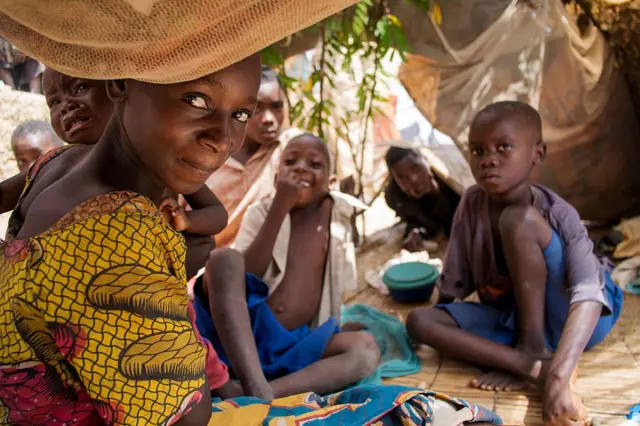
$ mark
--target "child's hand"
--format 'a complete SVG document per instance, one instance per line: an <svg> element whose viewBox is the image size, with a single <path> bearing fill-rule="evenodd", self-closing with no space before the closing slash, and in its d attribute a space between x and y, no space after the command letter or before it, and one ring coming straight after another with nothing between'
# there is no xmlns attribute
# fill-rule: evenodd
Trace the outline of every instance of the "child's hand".
<svg viewBox="0 0 640 426"><path fill-rule="evenodd" d="M184 208L174 199L170 197L166 197L160 202L159 209L165 219L177 232L182 232L188 229L190 224Z"/></svg>
<svg viewBox="0 0 640 426"><path fill-rule="evenodd" d="M573 394L569 384L561 381L547 380L544 387L543 400L543 414L545 426L582 426L586 424L584 420L587 416L586 409L578 397Z"/></svg>
<svg viewBox="0 0 640 426"><path fill-rule="evenodd" d="M403 248L412 253L417 252L424 250L424 245L422 236L419 229L418 228L411 230L403 242Z"/></svg>
<svg viewBox="0 0 640 426"><path fill-rule="evenodd" d="M286 172L279 176L275 196L274 205L280 206L288 212L296 206L301 196L301 190L305 188L304 184L300 180L294 173Z"/></svg>

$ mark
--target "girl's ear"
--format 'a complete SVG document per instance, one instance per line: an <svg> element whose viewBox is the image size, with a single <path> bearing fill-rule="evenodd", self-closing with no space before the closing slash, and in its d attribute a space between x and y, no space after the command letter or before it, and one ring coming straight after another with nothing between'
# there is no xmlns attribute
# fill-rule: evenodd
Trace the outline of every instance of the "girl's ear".
<svg viewBox="0 0 640 426"><path fill-rule="evenodd" d="M115 103L123 102L126 99L128 86L126 80L108 80L106 83L106 88L107 94L111 101Z"/></svg>

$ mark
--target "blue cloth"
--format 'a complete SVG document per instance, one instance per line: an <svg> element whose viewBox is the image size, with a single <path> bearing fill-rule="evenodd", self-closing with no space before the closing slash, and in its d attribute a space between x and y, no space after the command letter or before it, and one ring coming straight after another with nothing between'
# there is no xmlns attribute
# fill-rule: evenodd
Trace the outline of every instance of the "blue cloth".
<svg viewBox="0 0 640 426"><path fill-rule="evenodd" d="M380 384L383 378L391 378L413 374L420 371L421 363L411 345L405 326L394 316L382 312L368 305L357 304L342 307L341 318L342 325L349 322L361 323L366 327L366 331L374 336L381 350L381 361L379 366L373 374L360 380L357 384Z"/></svg>
<svg viewBox="0 0 640 426"><path fill-rule="evenodd" d="M504 296L512 299L509 303L503 304L504 309L473 302L466 302L437 305L437 307L444 310L454 318L460 328L477 335L504 345L513 346L518 343L518 337L515 301L513 293ZM552 239L544 253L547 272L545 303L545 337L548 348L555 351L559 342L568 314L570 305L565 283L566 275L564 245L559 235L554 230ZM612 280L607 272L605 291L613 312L604 312L598 322L586 349L591 348L604 340L619 318L622 308L624 296L622 291Z"/></svg>
<svg viewBox="0 0 640 426"><path fill-rule="evenodd" d="M633 406L627 416L627 419L630 420L637 422L635 423L640 423L640 403Z"/></svg>
<svg viewBox="0 0 640 426"><path fill-rule="evenodd" d="M246 274L246 294L253 334L255 339L259 357L266 380L272 380L292 373L302 369L320 360L332 336L339 331L337 320L333 317L319 327L312 330L306 325L290 331L283 327L278 321L266 302L269 289L265 282L253 274ZM197 317L196 324L201 335L212 343L221 361L231 368L229 360L215 329L213 321L208 309L208 302L204 301L196 294L194 305Z"/></svg>

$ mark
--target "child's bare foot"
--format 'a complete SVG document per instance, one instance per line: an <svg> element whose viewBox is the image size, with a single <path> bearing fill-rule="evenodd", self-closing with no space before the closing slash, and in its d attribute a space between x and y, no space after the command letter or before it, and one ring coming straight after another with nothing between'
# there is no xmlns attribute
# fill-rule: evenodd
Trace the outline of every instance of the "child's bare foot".
<svg viewBox="0 0 640 426"><path fill-rule="evenodd" d="M549 364L546 360L552 355L545 350L539 351L533 350L526 345L521 343L515 348L532 356L540 360L534 366L530 377L522 377L509 373L501 371L491 371L480 376L470 382L469 386L489 391L520 391L538 383L540 374L541 375L547 372Z"/></svg>
<svg viewBox="0 0 640 426"><path fill-rule="evenodd" d="M520 391L532 385L528 380L509 373L498 371L491 371L480 376L470 381L469 386L480 389L490 391Z"/></svg>

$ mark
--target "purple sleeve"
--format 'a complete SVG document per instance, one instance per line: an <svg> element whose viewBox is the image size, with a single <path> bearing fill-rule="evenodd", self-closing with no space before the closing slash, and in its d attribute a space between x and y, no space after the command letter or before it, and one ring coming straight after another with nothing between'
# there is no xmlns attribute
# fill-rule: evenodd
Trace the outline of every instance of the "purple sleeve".
<svg viewBox="0 0 640 426"><path fill-rule="evenodd" d="M569 294L570 304L586 301L595 301L601 303L606 309L610 310L604 291L605 281L601 263L593 252L593 244L589 237L586 229L582 224L576 209L564 201L556 202L552 207L550 213L551 224L560 234L565 246L565 258L567 278L567 285Z"/></svg>
<svg viewBox="0 0 640 426"><path fill-rule="evenodd" d="M471 243L471 230L469 224L470 222L468 216L472 210L469 208L470 199L468 191L463 197L456 210L453 221L442 273L439 278L437 284L440 293L446 296L458 299L464 299L475 290L472 280L469 260L467 256L469 249L468 245Z"/></svg>

